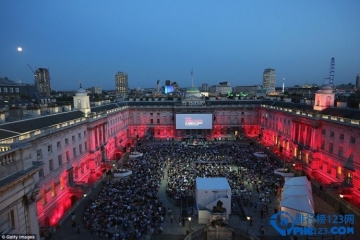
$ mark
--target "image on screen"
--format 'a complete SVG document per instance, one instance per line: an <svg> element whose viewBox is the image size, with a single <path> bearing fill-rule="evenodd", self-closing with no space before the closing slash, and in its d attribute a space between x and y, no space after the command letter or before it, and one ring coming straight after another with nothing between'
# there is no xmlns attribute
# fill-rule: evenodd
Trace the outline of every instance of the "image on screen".
<svg viewBox="0 0 360 240"><path fill-rule="evenodd" d="M212 118L213 120L212 114L176 114L176 129L212 129Z"/></svg>

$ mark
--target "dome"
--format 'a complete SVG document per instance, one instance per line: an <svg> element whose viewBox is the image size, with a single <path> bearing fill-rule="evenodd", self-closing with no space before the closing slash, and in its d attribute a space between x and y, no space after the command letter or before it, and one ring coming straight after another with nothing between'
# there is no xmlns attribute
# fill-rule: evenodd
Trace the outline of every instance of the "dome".
<svg viewBox="0 0 360 240"><path fill-rule="evenodd" d="M332 88L329 84L325 84L321 86L320 89L323 90L332 90Z"/></svg>
<svg viewBox="0 0 360 240"><path fill-rule="evenodd" d="M201 94L198 88L194 86L191 86L193 87L189 87L186 91L185 96L185 98L187 98L191 96L199 97L200 99L201 95Z"/></svg>
<svg viewBox="0 0 360 240"><path fill-rule="evenodd" d="M199 88L197 88L193 86L189 88L185 91L188 93L198 93L201 92L197 89Z"/></svg>
<svg viewBox="0 0 360 240"><path fill-rule="evenodd" d="M80 87L76 92L76 96L87 95L87 94L86 90Z"/></svg>

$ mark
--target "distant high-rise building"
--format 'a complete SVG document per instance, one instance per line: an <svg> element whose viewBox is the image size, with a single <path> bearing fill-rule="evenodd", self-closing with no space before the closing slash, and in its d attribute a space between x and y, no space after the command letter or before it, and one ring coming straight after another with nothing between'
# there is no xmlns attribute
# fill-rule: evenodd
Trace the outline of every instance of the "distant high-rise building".
<svg viewBox="0 0 360 240"><path fill-rule="evenodd" d="M40 93L45 96L50 96L51 91L50 84L50 80L49 69L43 68L38 68L35 72L35 85L39 93Z"/></svg>
<svg viewBox="0 0 360 240"><path fill-rule="evenodd" d="M360 74L357 74L356 81L356 88L359 89L360 89Z"/></svg>
<svg viewBox="0 0 360 240"><path fill-rule="evenodd" d="M116 97L123 97L127 96L128 92L128 77L127 73L123 72L118 72L115 76L115 85Z"/></svg>
<svg viewBox="0 0 360 240"><path fill-rule="evenodd" d="M269 69L265 69L263 73L263 86L264 88L269 90L270 91L275 91L276 76L276 72L275 69L267 68Z"/></svg>
<svg viewBox="0 0 360 240"><path fill-rule="evenodd" d="M171 86L171 81L170 80L166 80L165 82L165 86Z"/></svg>
<svg viewBox="0 0 360 240"><path fill-rule="evenodd" d="M209 85L207 83L203 83L202 86L201 90L204 92L208 92L209 90Z"/></svg>

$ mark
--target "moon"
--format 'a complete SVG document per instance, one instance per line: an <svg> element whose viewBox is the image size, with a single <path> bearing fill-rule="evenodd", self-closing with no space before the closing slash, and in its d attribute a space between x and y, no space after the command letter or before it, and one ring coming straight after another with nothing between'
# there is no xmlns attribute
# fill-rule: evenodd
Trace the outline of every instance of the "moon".
<svg viewBox="0 0 360 240"><path fill-rule="evenodd" d="M21 52L23 50L20 46L19 48L18 46L17 51Z"/></svg>

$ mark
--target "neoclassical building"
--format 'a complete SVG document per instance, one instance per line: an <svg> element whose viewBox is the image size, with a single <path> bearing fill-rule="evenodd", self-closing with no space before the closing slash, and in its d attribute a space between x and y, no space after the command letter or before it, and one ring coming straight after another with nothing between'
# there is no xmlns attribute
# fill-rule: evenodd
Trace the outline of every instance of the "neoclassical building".
<svg viewBox="0 0 360 240"><path fill-rule="evenodd" d="M146 139L178 140L191 135L200 135L210 140L220 137L224 139L235 139L242 136L252 138L271 148L284 160L284 164L295 164L297 170L323 184L337 184L345 199L355 207L359 207L360 189L360 110L343 107L334 107L334 96L331 90L324 86L316 94L314 105L291 103L288 98L283 101L263 100L220 99L211 98L207 101L192 93L183 99L147 98L127 99L127 101L92 107L85 91L81 87L73 98L73 109L41 117L1 124L0 129L0 209L1 225L0 233L39 234L39 228L57 226L91 187L101 179L105 170L121 157L124 148L136 145L137 141L146 141ZM204 113L212 115L212 129L176 129L176 114L191 114Z"/></svg>

